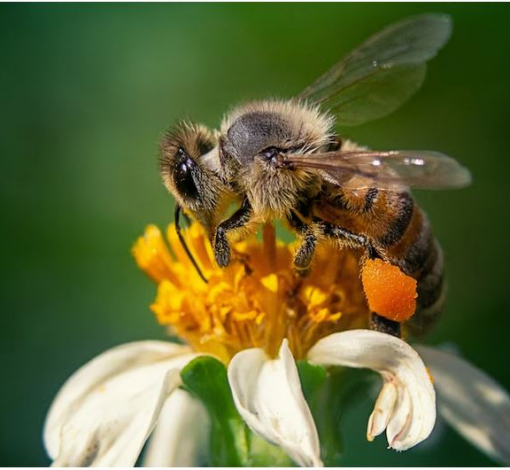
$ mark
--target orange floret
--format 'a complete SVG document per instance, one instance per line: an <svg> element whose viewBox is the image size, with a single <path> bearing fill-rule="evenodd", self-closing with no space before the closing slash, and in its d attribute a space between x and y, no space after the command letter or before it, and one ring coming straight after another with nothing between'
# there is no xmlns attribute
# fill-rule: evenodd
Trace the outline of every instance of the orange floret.
<svg viewBox="0 0 510 470"><path fill-rule="evenodd" d="M363 286L370 310L388 319L400 322L407 320L415 313L417 293L416 289L417 285L416 280L406 275L397 267L385 262L380 259L367 260L363 268L362 275L362 280Z"/></svg>

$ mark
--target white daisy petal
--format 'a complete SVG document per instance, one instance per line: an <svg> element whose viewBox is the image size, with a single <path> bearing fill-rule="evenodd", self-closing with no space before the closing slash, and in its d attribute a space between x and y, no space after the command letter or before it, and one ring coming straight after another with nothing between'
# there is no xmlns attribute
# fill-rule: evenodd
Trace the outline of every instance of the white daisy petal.
<svg viewBox="0 0 510 470"><path fill-rule="evenodd" d="M482 371L454 354L424 346L416 347L431 370L438 396L438 408L448 423L469 441L493 458L506 466L510 466L510 395L497 382Z"/></svg>
<svg viewBox="0 0 510 470"><path fill-rule="evenodd" d="M370 417L367 429L367 440L372 441L377 436L381 434L387 427L395 406L397 399L397 388L393 382L386 382L383 386Z"/></svg>
<svg viewBox="0 0 510 470"><path fill-rule="evenodd" d="M413 406L409 391L403 386L397 386L397 399L394 405L393 411L390 417L386 430L387 439L390 447L400 450L405 450L419 442L415 442L415 434L410 433L410 429L413 422Z"/></svg>
<svg viewBox="0 0 510 470"><path fill-rule="evenodd" d="M318 341L314 347L309 351L308 358L313 363L324 365L337 365L355 368L368 368L380 373L385 382L368 423L367 438L371 440L386 428L389 446L397 450L405 450L417 444L428 437L434 426L436 414L434 389L424 364L415 350L405 342L388 334L367 330L353 330L334 334Z"/></svg>
<svg viewBox="0 0 510 470"><path fill-rule="evenodd" d="M192 397L188 392L178 389L168 398L160 414L159 420L149 442L143 465L145 467L196 467L201 465L205 459L210 426L209 419L206 409L200 401Z"/></svg>
<svg viewBox="0 0 510 470"><path fill-rule="evenodd" d="M284 340L277 359L271 360L262 349L250 349L242 351L235 355L228 368L228 377L237 409L248 425L258 434L279 446L300 466L321 466L319 439L313 418L303 395L295 362L286 340Z"/></svg>
<svg viewBox="0 0 510 470"><path fill-rule="evenodd" d="M45 426L44 436L47 449L56 466L130 466L134 465L143 446L158 419L159 413L167 397L180 383L180 371L194 356L187 347L165 342L146 341L127 344L110 350L97 357L77 371L63 386L51 407Z"/></svg>

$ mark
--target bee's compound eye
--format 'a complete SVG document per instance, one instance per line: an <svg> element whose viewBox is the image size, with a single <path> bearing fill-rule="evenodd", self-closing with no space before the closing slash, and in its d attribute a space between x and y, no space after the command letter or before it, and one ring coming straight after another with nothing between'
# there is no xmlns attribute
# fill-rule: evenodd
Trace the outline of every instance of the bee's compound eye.
<svg viewBox="0 0 510 470"><path fill-rule="evenodd" d="M196 199L198 192L192 175L192 171L190 167L189 161L181 161L176 167L174 171L174 179L176 187L179 192L183 197Z"/></svg>
<svg viewBox="0 0 510 470"><path fill-rule="evenodd" d="M190 172L185 162L181 162L176 168L175 173L176 178L183 180L187 177Z"/></svg>

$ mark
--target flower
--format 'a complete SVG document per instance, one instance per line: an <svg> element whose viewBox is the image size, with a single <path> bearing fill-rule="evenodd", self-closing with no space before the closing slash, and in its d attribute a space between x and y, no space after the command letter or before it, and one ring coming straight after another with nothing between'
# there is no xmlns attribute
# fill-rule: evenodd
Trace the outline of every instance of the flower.
<svg viewBox="0 0 510 470"><path fill-rule="evenodd" d="M228 382L237 411L255 433L280 447L298 464L304 466L322 466L319 438L312 414L302 392L296 361L301 358L317 365L372 369L380 374L383 384L368 422L367 437L370 441L386 430L389 447L398 450L409 449L428 437L433 429L436 417L436 388L442 415L465 437L497 460L510 463L510 399L504 390L482 372L459 358L432 348L421 346L416 350L403 340L367 329L369 313L360 277L359 253L318 247L310 275L303 277L296 275L292 267L293 247L276 241L272 227L265 226L262 243L254 238L233 245L235 256L231 265L223 270L216 266L209 241L198 224L192 224L186 235L190 248L208 282L197 273L178 240L174 227L170 225L167 235L169 247L159 229L151 225L135 245L133 251L138 264L158 285L157 298L151 307L159 323L185 341L187 345L156 341L135 342L109 350L91 361L75 373L62 388L50 409L44 433L46 447L56 466L131 466L135 464L147 439L153 434L146 461L147 465L196 465L206 437L208 415L201 403L181 388L181 370L201 355L212 355L227 365Z"/></svg>

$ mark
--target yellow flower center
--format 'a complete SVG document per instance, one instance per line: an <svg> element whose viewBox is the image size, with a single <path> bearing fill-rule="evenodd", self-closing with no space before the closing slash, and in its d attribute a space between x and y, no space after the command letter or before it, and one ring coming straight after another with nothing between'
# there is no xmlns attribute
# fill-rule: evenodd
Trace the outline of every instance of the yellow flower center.
<svg viewBox="0 0 510 470"><path fill-rule="evenodd" d="M137 241L132 251L138 264L158 285L157 297L151 308L160 324L170 327L171 331L190 343L195 350L210 353L227 362L240 350L253 347L261 347L272 357L276 355L283 339L287 337L291 349L296 358L304 358L308 350L321 338L334 332L367 326L369 314L360 279L359 253L349 250L341 251L325 245L318 247L310 272L305 278L296 274L292 262L295 247L276 240L272 226L264 226L263 241L252 238L232 245L233 255L231 265L224 270L216 265L210 242L201 226L195 223L185 233L188 246L208 281L203 281L188 258L178 239L174 225L169 226L167 232L167 244L160 230L151 224L144 233Z"/></svg>

